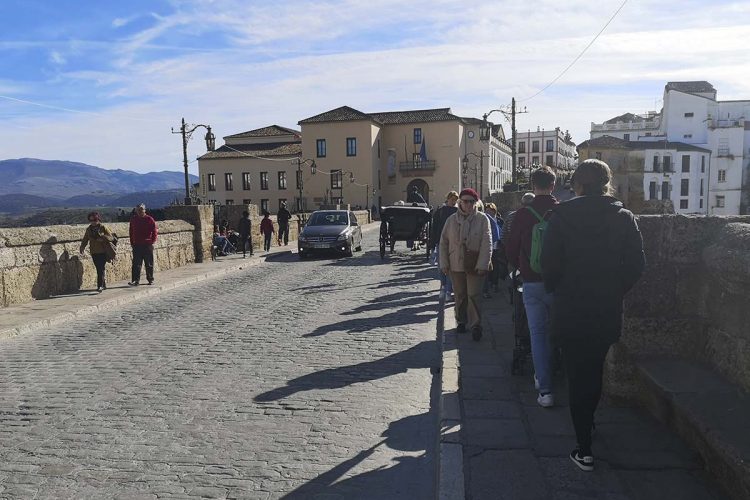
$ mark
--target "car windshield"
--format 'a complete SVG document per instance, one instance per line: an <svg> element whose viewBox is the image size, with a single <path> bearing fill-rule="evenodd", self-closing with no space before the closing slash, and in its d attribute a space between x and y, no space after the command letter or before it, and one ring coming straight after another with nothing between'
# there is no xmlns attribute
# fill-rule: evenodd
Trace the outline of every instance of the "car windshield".
<svg viewBox="0 0 750 500"><path fill-rule="evenodd" d="M328 212L318 212L313 214L307 224L309 226L339 225L348 225L348 218L346 213Z"/></svg>

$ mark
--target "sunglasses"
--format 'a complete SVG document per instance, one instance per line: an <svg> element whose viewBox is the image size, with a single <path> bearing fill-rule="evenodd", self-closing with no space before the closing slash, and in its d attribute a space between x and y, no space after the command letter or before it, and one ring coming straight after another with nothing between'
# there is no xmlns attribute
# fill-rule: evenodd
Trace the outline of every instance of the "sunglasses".
<svg viewBox="0 0 750 500"><path fill-rule="evenodd" d="M475 204L476 202L476 200L472 199L460 199L461 202L471 204Z"/></svg>

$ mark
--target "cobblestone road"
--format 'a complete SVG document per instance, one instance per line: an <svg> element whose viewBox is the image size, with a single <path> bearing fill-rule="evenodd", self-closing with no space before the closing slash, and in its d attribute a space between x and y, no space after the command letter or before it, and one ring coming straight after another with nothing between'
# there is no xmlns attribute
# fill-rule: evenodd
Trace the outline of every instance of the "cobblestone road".
<svg viewBox="0 0 750 500"><path fill-rule="evenodd" d="M299 262L293 255L240 271L233 277L210 280L94 317L0 342L0 498L234 498L419 499L434 497L436 427L432 367L439 363L434 341L437 304L431 269L426 268L423 255L401 254L382 264L375 250L376 233L366 234L365 254L342 260L321 259Z"/></svg>

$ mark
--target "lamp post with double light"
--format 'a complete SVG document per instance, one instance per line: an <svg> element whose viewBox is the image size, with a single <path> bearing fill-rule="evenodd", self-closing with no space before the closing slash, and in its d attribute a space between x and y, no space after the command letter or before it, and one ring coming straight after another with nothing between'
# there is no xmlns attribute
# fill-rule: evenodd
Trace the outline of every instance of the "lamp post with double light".
<svg viewBox="0 0 750 500"><path fill-rule="evenodd" d="M188 167L187 148L187 144L195 130L202 127L207 130L205 137L206 145L209 152L215 150L215 136L211 130L211 126L200 124L190 126L186 123L184 118L182 118L180 130L176 131L172 127L172 134L181 134L182 138L184 175L185 187L185 205L191 205L193 200L190 191L190 185Z"/></svg>
<svg viewBox="0 0 750 500"><path fill-rule="evenodd" d="M466 181L466 175L469 168L469 156L473 156L479 159L480 162L478 167L479 171L479 186L478 193L481 199L484 197L483 190L483 165L484 151L480 149L480 155L473 152L469 152L465 154L462 163L462 168L464 179L464 185ZM477 167L475 164L472 168L475 174L475 187L477 186L476 177L477 171Z"/></svg>
<svg viewBox="0 0 750 500"><path fill-rule="evenodd" d="M303 195L303 183L302 166L310 163L311 175L315 175L318 170L314 159L305 159L297 158L297 185L299 193L297 207L297 211L300 216L300 220L304 223L306 218L305 207Z"/></svg>

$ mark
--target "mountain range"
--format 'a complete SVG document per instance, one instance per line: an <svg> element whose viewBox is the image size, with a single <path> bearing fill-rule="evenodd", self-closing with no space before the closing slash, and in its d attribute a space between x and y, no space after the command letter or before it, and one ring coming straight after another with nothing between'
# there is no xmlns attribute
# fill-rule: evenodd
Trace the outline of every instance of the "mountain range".
<svg viewBox="0 0 750 500"><path fill-rule="evenodd" d="M160 207L169 204L172 200L184 198L184 173L175 171L152 172L143 174L120 169L109 170L82 163L56 160L44 160L28 158L0 160L0 204L0 212L18 213L39 208L60 207L131 206L141 201L152 207ZM198 182L197 176L190 175L190 183Z"/></svg>

